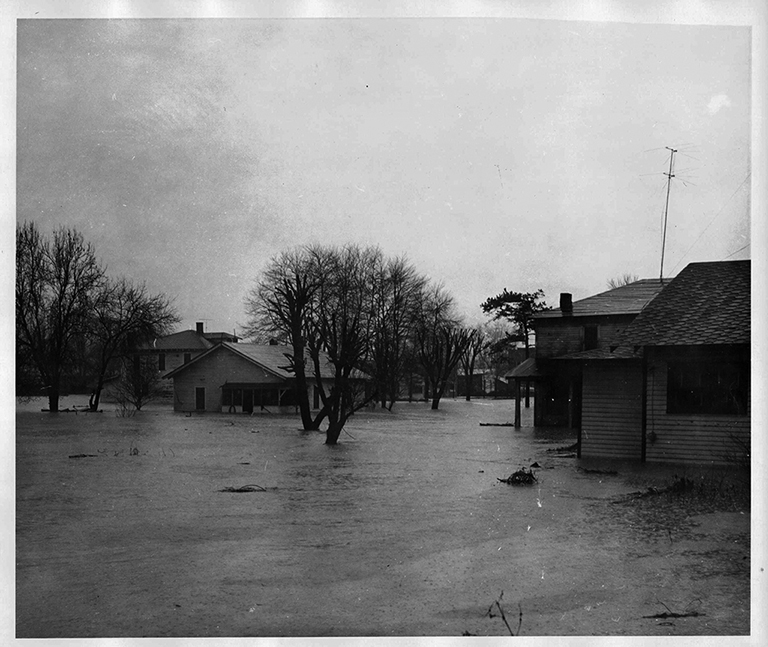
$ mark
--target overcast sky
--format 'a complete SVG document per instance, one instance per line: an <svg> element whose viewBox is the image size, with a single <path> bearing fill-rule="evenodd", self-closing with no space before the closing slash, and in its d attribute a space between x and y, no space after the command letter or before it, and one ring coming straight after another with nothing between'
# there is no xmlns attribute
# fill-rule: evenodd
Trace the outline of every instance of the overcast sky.
<svg viewBox="0 0 768 647"><path fill-rule="evenodd" d="M522 292L542 288L551 306L563 290L579 299L605 290L607 280L629 272L642 278L659 277L669 147L679 149L670 197L664 274L673 276L689 262L750 258L750 29L746 27L668 25L502 18L355 19L25 20L18 22L17 97L17 221L33 220L46 232L60 225L76 227L91 241L112 275L126 275L174 298L185 328L205 320L207 330L234 330L245 322L243 298L267 261L282 250L304 243L379 245L387 255L406 254L421 271L447 286L470 321L483 321L480 302L505 288Z"/></svg>

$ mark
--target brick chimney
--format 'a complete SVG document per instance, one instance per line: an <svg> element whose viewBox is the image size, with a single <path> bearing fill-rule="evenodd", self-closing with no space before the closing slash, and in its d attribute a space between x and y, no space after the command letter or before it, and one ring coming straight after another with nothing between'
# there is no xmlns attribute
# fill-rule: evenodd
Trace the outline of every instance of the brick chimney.
<svg viewBox="0 0 768 647"><path fill-rule="evenodd" d="M196 322L196 332L201 335L204 333L204 322Z"/></svg>
<svg viewBox="0 0 768 647"><path fill-rule="evenodd" d="M563 315L569 315L573 313L572 293L560 293L560 309Z"/></svg>

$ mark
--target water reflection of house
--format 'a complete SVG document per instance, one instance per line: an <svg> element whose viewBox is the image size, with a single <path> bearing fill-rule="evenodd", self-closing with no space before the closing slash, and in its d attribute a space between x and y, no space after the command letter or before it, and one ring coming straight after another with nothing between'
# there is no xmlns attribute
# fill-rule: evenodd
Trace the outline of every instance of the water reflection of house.
<svg viewBox="0 0 768 647"><path fill-rule="evenodd" d="M577 362L564 362L561 358L580 352L609 348L617 342L623 332L648 303L662 290L663 284L657 279L644 279L574 302L568 293L560 294L560 308L546 310L535 314L533 323L536 339L536 356L525 360L506 376L514 380L518 392L527 379L535 384L534 421L535 426L568 426L576 428L580 427L582 394L582 366ZM519 425L519 398L517 398L515 423Z"/></svg>
<svg viewBox="0 0 768 647"><path fill-rule="evenodd" d="M294 409L296 404L295 377L288 369L290 348L275 344L265 345L223 342L169 372L165 377L173 380L174 411L202 411L248 413L265 410L272 412L284 408ZM314 374L308 366L310 405L316 409L320 408L320 398L314 383ZM326 361L321 368L323 381L328 380L328 386L333 375L330 365Z"/></svg>

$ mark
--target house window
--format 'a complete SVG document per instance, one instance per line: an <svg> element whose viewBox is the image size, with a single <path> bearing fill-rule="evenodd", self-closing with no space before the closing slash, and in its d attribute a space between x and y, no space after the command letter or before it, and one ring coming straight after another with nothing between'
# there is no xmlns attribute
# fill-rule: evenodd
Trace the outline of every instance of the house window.
<svg viewBox="0 0 768 647"><path fill-rule="evenodd" d="M713 360L708 361L694 360L669 361L667 379L667 414L676 414L746 415L749 389L749 362Z"/></svg>
<svg viewBox="0 0 768 647"><path fill-rule="evenodd" d="M160 353L158 359L158 369L163 372L166 368L166 358L165 353Z"/></svg>
<svg viewBox="0 0 768 647"><path fill-rule="evenodd" d="M189 363L191 360L191 353L184 353L184 364Z"/></svg>
<svg viewBox="0 0 768 647"><path fill-rule="evenodd" d="M584 325L584 350L589 350L598 348L598 324L593 324L589 325Z"/></svg>

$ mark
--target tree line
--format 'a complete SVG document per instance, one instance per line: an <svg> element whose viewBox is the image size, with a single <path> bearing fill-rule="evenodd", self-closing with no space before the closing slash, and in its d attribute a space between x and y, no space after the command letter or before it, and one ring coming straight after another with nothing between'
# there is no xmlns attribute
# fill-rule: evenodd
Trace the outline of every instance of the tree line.
<svg viewBox="0 0 768 647"><path fill-rule="evenodd" d="M327 419L326 443L335 444L346 421L355 411L375 401L390 410L400 394L401 384L415 374L422 378L433 409L437 409L456 366L482 335L477 329L466 326L457 312L454 299L444 287L429 280L404 257L386 257L378 247L309 245L284 252L272 258L245 299L248 320L246 334L261 342L274 339L288 345L287 367L295 376L298 401L303 427L308 430L319 429L322 422ZM315 385L321 401L320 411L313 416L309 401L308 385Z"/></svg>
<svg viewBox="0 0 768 647"><path fill-rule="evenodd" d="M61 227L48 236L43 234L35 223L25 222L16 227L16 281L15 292L16 336L16 390L19 395L47 394L49 411L58 412L62 388L89 386L92 393L88 406L96 412L106 379L117 372L125 375L127 383L124 387L140 409L142 397L146 397L147 377L142 362L133 356L135 349L170 331L180 320L170 300L164 294L151 294L144 283L135 283L124 277L111 278L97 258L94 247L74 228Z"/></svg>

